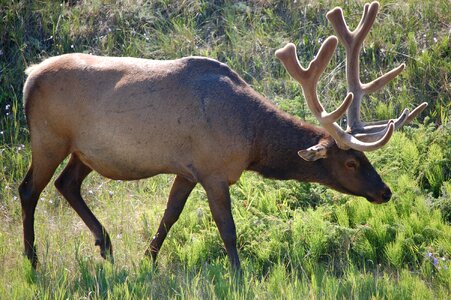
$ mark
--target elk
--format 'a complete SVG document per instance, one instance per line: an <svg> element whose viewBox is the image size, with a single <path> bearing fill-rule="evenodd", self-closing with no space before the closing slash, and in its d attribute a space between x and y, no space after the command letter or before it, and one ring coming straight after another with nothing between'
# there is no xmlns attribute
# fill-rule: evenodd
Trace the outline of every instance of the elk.
<svg viewBox="0 0 451 300"><path fill-rule="evenodd" d="M378 90L402 71L404 64L368 84L361 84L359 77L359 54L363 41L375 19L379 3L365 4L363 16L355 31L349 31L340 8L333 9L326 15L339 37L331 36L324 41L317 55L306 70L299 65L294 44L289 44L276 52L289 74L300 83L306 102L322 127L310 125L282 111L256 92L225 64L204 57L189 57L173 60L161 61L132 58L101 57L81 54L69 54L51 58L26 70L28 77L24 86L24 106L31 137L32 163L19 189L22 209L25 253L34 268L37 263L34 229L34 213L40 194L64 159L70 155L70 159L62 173L55 181L55 186L81 218L93 234L102 257L113 257L111 241L107 231L90 210L83 199L80 190L83 181L93 170L108 178L124 180L135 180L165 173L176 174L160 225L146 252L155 260L169 230L179 217L190 193L198 182L205 189L211 212L225 246L232 267L239 270L240 264L236 244L236 232L231 209L229 186L236 182L245 170L255 171L266 177L319 183L344 193L365 197L371 202L382 203L390 200L391 192L362 152L379 149L388 142L394 130L413 120L428 105L424 102L411 112L406 109L398 119L367 124L360 120L360 105L364 95ZM338 38L346 48L346 72L349 92L341 105L333 112L327 113L319 101L316 87L338 44ZM344 130L335 122L346 113L348 129Z"/></svg>

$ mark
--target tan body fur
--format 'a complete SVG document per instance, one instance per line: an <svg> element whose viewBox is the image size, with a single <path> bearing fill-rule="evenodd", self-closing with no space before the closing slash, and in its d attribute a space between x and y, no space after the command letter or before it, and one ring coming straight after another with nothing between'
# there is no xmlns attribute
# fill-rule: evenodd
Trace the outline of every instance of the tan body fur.
<svg viewBox="0 0 451 300"><path fill-rule="evenodd" d="M145 178L161 173L180 174L193 181L200 182L201 178L214 174L224 177L230 182L236 181L251 161L251 151L255 130L248 120L255 112L255 107L262 105L260 97L228 67L210 59L193 57L170 61L156 61L132 58L99 57L80 54L71 54L50 59L32 68L24 89L26 110L32 139L32 148L44 146L51 156L59 156L62 149L66 149L65 155L75 152L84 163L106 177L125 180ZM254 107L240 105L239 93L255 101ZM45 145L53 142L58 145Z"/></svg>

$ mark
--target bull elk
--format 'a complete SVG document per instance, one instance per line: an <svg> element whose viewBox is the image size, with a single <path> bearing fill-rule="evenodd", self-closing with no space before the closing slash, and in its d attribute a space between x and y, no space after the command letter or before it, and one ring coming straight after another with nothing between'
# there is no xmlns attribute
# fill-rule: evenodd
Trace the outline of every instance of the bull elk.
<svg viewBox="0 0 451 300"><path fill-rule="evenodd" d="M188 57L175 60L161 61L132 58L101 57L81 54L69 54L51 58L27 69L28 77L24 86L24 105L31 137L32 160L30 168L19 188L23 220L25 253L35 268L37 261L34 231L34 213L41 192L50 180L56 169L70 153L71 157L62 174L55 181L56 187L92 232L103 258L113 255L110 238L106 230L87 206L81 195L80 188L84 179L93 170L110 179L135 180L165 173L176 175L160 225L146 252L155 259L169 230L179 217L190 193L198 182L206 191L211 212L225 246L232 268L239 269L240 265L236 244L236 232L231 210L229 186L237 181L244 170L256 171L266 177L319 183L344 193L361 196L376 204L390 200L391 192L362 152L378 149L387 143L394 130L414 119L428 104L423 103L411 112L406 109L398 119L374 123L361 122L359 110L363 96L379 89L402 71L404 64L368 84L361 84L359 77L359 54L363 41L375 19L380 4L374 2L366 5L360 23L354 31L349 31L339 7L326 14L339 38L332 36L325 40L316 56L307 69L302 68L297 59L295 46L291 43L276 52L289 74L300 83L308 106L322 127L310 125L282 111L256 92L225 64L204 57ZM349 93L339 108L330 113L326 112L318 99L316 87L337 46L338 38L346 49L346 73ZM343 130L335 121L347 112L347 130Z"/></svg>

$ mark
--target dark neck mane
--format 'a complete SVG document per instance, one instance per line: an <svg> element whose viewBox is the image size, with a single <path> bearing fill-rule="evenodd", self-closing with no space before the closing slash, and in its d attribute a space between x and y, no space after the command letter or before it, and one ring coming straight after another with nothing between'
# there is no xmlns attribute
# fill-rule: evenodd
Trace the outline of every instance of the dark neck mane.
<svg viewBox="0 0 451 300"><path fill-rule="evenodd" d="M294 179L302 181L315 182L323 182L321 174L324 174L321 163L317 162L308 162L299 157L297 153L299 150L308 148L318 143L320 139L328 137L328 134L322 129L301 121L299 119L281 111L275 109L268 112L256 127L257 129L253 152L255 156L248 168L261 174L265 177L280 179Z"/></svg>

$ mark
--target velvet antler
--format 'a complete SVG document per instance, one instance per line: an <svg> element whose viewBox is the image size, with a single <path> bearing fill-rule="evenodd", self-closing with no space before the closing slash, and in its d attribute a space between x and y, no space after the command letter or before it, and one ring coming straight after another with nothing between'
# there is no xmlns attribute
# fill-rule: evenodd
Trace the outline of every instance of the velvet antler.
<svg viewBox="0 0 451 300"><path fill-rule="evenodd" d="M405 63L383 75L371 82L363 84L360 80L360 71L359 60L360 52L363 42L374 22L379 8L379 3L375 1L370 4L365 4L363 14L359 24L354 31L351 32L345 22L342 9L338 7L328 12L326 16L331 23L340 41L346 49L346 74L348 85L348 92L354 93L354 100L347 111L347 121L348 131L355 135L359 139L363 141L373 141L378 139L386 133L389 127L389 120L369 123L361 122L360 113L360 107L363 96L376 91L383 87L390 81L402 72L405 67ZM397 129L408 123L418 116L427 106L426 101L417 107L411 112L406 108L399 117L393 121Z"/></svg>
<svg viewBox="0 0 451 300"><path fill-rule="evenodd" d="M369 93L377 91L398 75L406 66L403 64L369 83L361 84L359 70L359 55L364 40L375 20L379 6L378 1L370 4L365 4L363 14L359 24L355 30L351 32L348 28L344 19L342 9L338 7L327 13L327 17L332 24L338 38L346 50L346 74L348 86L348 95L338 109L331 113L326 112L318 99L316 88L320 76L327 66L334 52L338 42L337 37L331 36L325 40L316 56L307 69L302 68L297 58L295 45L290 43L283 48L276 51L276 55L281 61L291 76L300 83L308 106L321 125L326 129L335 140L338 146L343 149L351 148L361 151L372 151L384 146L390 138L394 130L411 121L421 113L427 106L426 102L422 103L411 112L406 108L397 119L368 123L362 122L360 118L360 107L363 96ZM346 111L347 115L347 131L343 130L336 122Z"/></svg>

